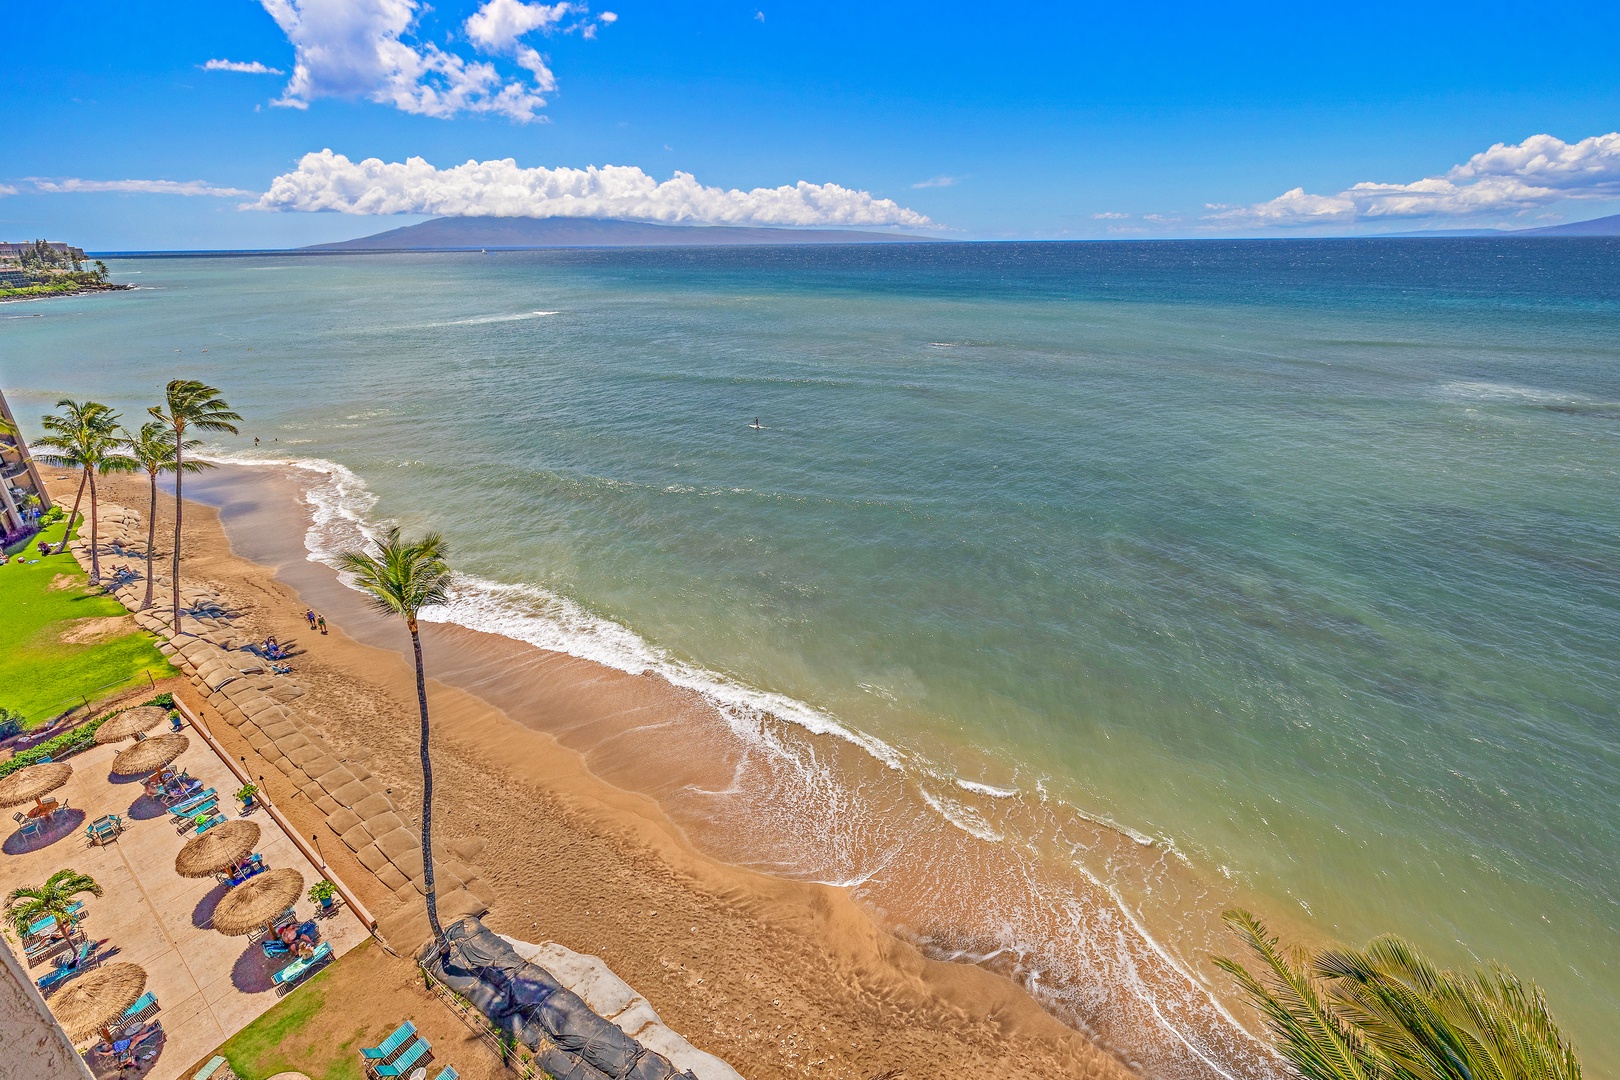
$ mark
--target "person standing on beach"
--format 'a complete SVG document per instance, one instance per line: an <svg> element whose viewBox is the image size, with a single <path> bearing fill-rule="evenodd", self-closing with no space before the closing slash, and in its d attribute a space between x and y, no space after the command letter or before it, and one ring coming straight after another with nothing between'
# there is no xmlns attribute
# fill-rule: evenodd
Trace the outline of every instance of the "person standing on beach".
<svg viewBox="0 0 1620 1080"><path fill-rule="evenodd" d="M311 629L315 629L317 626L317 617L315 612L311 609L306 610L306 619Z"/></svg>
<svg viewBox="0 0 1620 1080"><path fill-rule="evenodd" d="M320 634L324 636L327 634L327 629L324 615L316 615L316 621Z"/></svg>

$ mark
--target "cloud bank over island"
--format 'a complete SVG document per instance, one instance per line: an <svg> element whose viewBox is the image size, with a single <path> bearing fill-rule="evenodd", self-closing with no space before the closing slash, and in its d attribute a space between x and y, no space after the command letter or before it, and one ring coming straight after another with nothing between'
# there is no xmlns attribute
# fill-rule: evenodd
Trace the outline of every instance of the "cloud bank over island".
<svg viewBox="0 0 1620 1080"><path fill-rule="evenodd" d="M418 156L397 163L371 158L356 162L328 149L303 156L296 169L275 178L263 196L247 207L266 211L333 212L362 215L422 214L435 216L550 217L604 218L669 223L800 226L875 226L934 227L926 216L886 199L835 184L806 183L743 191L702 185L693 175L681 172L662 182L635 166L593 166L586 169L521 167L512 159L473 161L441 170Z"/></svg>
<svg viewBox="0 0 1620 1080"><path fill-rule="evenodd" d="M1207 220L1233 225L1290 226L1351 223L1384 219L1438 218L1463 219L1515 214L1564 200L1620 197L1620 131L1569 143L1549 134L1535 135L1516 145L1498 143L1443 174L1408 183L1361 182L1334 195L1313 195L1298 187L1266 202L1240 207L1214 206Z"/></svg>

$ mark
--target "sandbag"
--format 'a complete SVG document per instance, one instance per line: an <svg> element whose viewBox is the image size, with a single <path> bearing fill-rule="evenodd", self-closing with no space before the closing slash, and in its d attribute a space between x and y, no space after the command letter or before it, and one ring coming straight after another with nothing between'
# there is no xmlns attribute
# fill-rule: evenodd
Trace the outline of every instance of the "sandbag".
<svg viewBox="0 0 1620 1080"><path fill-rule="evenodd" d="M554 1047L549 1047L537 1054L537 1061L541 1068L555 1080L613 1080L599 1070L573 1055Z"/></svg>
<svg viewBox="0 0 1620 1080"><path fill-rule="evenodd" d="M592 1065L613 1077L623 1077L642 1048L615 1025L596 1014L580 997L565 989L560 989L524 1011L543 1024L559 1047L582 1057Z"/></svg>

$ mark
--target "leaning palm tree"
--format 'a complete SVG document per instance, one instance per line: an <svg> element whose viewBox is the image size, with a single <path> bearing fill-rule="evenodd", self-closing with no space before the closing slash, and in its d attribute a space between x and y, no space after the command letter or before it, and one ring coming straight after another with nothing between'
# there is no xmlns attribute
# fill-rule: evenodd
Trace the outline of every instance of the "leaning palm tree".
<svg viewBox="0 0 1620 1080"><path fill-rule="evenodd" d="M340 566L354 576L355 582L382 615L403 617L412 640L420 718L420 757L423 776L422 815L422 843L427 916L436 946L443 943L444 934L438 920L431 839L432 777L429 747L429 717L418 617L423 608L447 603L450 577L445 542L440 534L430 533L418 540L403 540L400 529L394 526L376 546L375 554L362 550L342 555Z"/></svg>
<svg viewBox="0 0 1620 1080"><path fill-rule="evenodd" d="M154 420L143 425L137 433L121 428L121 441L126 455L111 459L102 471L146 472L149 478L148 536L146 546L146 590L140 610L151 608L153 601L153 569L159 474L180 471L193 473L214 467L213 463L195 459L180 461L175 449L175 435L165 424ZM200 439L186 442L183 449L189 451L201 445Z"/></svg>
<svg viewBox="0 0 1620 1080"><path fill-rule="evenodd" d="M177 634L181 632L180 609L180 578L182 519L182 481L185 470L184 452L188 445L186 430L237 433L236 422L242 419L219 395L219 391L199 381L177 379L167 383L164 405L151 407L148 413L174 432L176 501L171 583L173 631Z"/></svg>
<svg viewBox="0 0 1620 1080"><path fill-rule="evenodd" d="M1580 1080L1581 1067L1573 1047L1554 1022L1542 991L1497 965L1464 973L1438 969L1406 941L1390 935L1376 939L1363 949L1303 950L1283 947L1260 920L1244 911L1229 911L1225 919L1263 964L1257 976L1227 957L1215 959L1259 1009L1279 1051L1303 1080Z"/></svg>
<svg viewBox="0 0 1620 1080"><path fill-rule="evenodd" d="M90 496L91 550L90 583L99 583L98 530L96 476L116 453L119 443L118 414L106 405L95 402L76 402L63 398L56 405L64 411L61 415L48 415L42 418L42 425L48 434L35 443L36 449L45 449L44 460L59 467L75 467L83 470L79 495L75 500L58 554L66 548L81 497L87 484Z"/></svg>
<svg viewBox="0 0 1620 1080"><path fill-rule="evenodd" d="M68 937L73 923L71 907L75 897L82 894L102 896L102 887L90 877L67 868L55 873L40 887L20 887L12 891L7 898L6 914L21 937L33 923L48 917L55 918L57 936Z"/></svg>

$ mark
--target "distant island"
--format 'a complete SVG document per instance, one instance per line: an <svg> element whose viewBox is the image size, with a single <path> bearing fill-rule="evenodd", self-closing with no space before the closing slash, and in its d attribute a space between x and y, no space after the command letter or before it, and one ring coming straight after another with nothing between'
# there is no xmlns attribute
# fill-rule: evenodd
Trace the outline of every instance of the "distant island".
<svg viewBox="0 0 1620 1080"><path fill-rule="evenodd" d="M1428 230L1384 235L1393 238L1436 237L1570 237L1574 236L1595 237L1620 237L1620 214L1582 221L1527 229L1464 229Z"/></svg>
<svg viewBox="0 0 1620 1080"><path fill-rule="evenodd" d="M104 261L87 259L84 250L62 243L40 239L30 242L0 242L0 302L105 291L129 289L133 286L112 283L108 279L108 269Z"/></svg>
<svg viewBox="0 0 1620 1080"><path fill-rule="evenodd" d="M358 252L593 247L716 246L903 243L932 242L930 237L895 233L759 227L668 225L595 218L548 218L466 217L437 219L352 240L305 247L303 252L344 251Z"/></svg>

